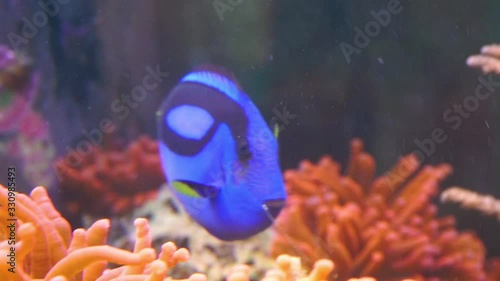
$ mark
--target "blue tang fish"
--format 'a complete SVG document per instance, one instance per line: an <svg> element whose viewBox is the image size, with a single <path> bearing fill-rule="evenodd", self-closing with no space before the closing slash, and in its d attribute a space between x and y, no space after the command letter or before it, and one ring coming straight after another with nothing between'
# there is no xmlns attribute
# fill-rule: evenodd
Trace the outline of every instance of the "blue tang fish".
<svg viewBox="0 0 500 281"><path fill-rule="evenodd" d="M242 89L231 73L214 66L207 66L186 74L170 93L157 112L157 120L160 154L162 165L170 186L190 216L214 236L226 241L246 239L268 228L284 206L286 197L282 175L279 165L277 135L273 134L256 107Z"/></svg>

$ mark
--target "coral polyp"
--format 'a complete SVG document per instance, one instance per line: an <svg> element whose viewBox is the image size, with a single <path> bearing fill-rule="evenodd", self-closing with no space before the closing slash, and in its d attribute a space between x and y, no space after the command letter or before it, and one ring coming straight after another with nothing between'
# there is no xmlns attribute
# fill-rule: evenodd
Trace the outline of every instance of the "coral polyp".
<svg viewBox="0 0 500 281"><path fill-rule="evenodd" d="M453 171L447 163L436 166L427 165L421 168L415 155L405 156L387 173L375 179L375 162L371 155L363 151L363 143L356 139L351 144L350 162L346 174L341 174L341 166L329 157L322 158L317 165L303 160L299 169L285 172L286 185L290 197L287 206L278 218L275 226L276 234L271 250L273 255L287 254L301 256L308 268L312 267L315 260L329 258L337 265L330 280L346 280L354 277L371 276L384 280L400 280L404 278L411 278L417 280L484 280L485 247L474 233L456 231L454 217L437 217L437 207L430 201L438 192L439 184Z"/></svg>
<svg viewBox="0 0 500 281"><path fill-rule="evenodd" d="M44 280L50 281L73 280L105 281L110 280L165 280L168 270L176 265L189 259L189 251L184 248L178 249L174 243L170 242L164 243L158 256L151 246L151 239L148 220L140 218L135 220L136 231L135 235L136 239L133 251L127 251L106 245L110 221L106 219L99 220L87 229L76 229L71 235L71 229L68 222L60 216L59 212L55 209L44 187L36 187L29 196L16 193L16 211L14 215L17 220L15 230L9 230L5 227L0 228L0 279L8 281L21 280L27 281ZM4 221L11 216L5 207L9 196L7 188L0 186L0 218ZM12 235L10 231L14 231L16 239L15 253L16 257L15 262L9 264L10 258L6 255L11 251L6 239ZM193 274L186 280L197 281L207 280L203 274ZM106 269L108 263L123 265L112 269Z"/></svg>
<svg viewBox="0 0 500 281"><path fill-rule="evenodd" d="M55 165L60 181L60 187L62 191L62 197L69 211L76 215L83 213L94 215L110 215L121 214L140 205L149 199L155 197L160 186L165 180L161 167L157 142L148 137L144 136L133 142L123 151L105 150L95 146L91 152L86 155L82 155L80 161L75 163L70 161L68 157L57 160Z"/></svg>

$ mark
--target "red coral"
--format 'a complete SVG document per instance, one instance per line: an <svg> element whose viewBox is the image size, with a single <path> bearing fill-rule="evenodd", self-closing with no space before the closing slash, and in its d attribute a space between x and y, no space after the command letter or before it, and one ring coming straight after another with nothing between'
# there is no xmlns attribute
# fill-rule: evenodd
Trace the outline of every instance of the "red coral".
<svg viewBox="0 0 500 281"><path fill-rule="evenodd" d="M454 218L450 217L438 218L436 206L429 201L438 193L439 183L452 172L450 165L426 166L418 170L420 165L414 155L403 157L394 168L384 175L375 179L375 162L372 156L363 151L363 143L359 140L354 140L351 145L352 149L347 174L342 176L340 165L326 156L316 165L306 161L302 162L298 170L287 171L285 175L286 187L290 195L286 207L279 216L275 225L277 232L271 250L273 255L288 254L300 256L308 267L312 267L314 261L323 258L332 259L337 266L330 280L346 280L353 277L372 276L380 280L400 280L404 278L410 278L418 280L436 280L473 281L485 280L484 266L485 248L481 241L472 233L461 233L456 230Z"/></svg>
<svg viewBox="0 0 500 281"><path fill-rule="evenodd" d="M487 280L490 281L496 281L500 280L500 258L495 258L488 261L487 264L486 269L487 267L488 276Z"/></svg>
<svg viewBox="0 0 500 281"><path fill-rule="evenodd" d="M29 138L34 138L39 139L48 138L49 134L49 127L47 122L43 118L40 114L33 111L29 111L31 112L27 112L19 122L19 131L25 135Z"/></svg>
<svg viewBox="0 0 500 281"><path fill-rule="evenodd" d="M136 141L131 143L125 151L108 151L95 147L75 165L70 163L70 158L56 160L55 167L60 179L60 187L62 191L62 198L71 213L75 215L82 212L95 215L102 215L119 214L141 204L148 199L154 197L160 185L166 181L161 166L157 142L147 137L141 137Z"/></svg>

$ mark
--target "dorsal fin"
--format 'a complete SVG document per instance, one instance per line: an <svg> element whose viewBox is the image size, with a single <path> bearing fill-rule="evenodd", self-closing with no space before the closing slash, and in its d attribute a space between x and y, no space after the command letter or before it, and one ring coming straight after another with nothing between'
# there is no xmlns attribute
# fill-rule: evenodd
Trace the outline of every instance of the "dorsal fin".
<svg viewBox="0 0 500 281"><path fill-rule="evenodd" d="M202 71L206 71L218 74L228 79L232 82L241 90L241 88L235 76L232 72L221 66L207 63L206 64L202 64L197 66L193 68L192 72Z"/></svg>

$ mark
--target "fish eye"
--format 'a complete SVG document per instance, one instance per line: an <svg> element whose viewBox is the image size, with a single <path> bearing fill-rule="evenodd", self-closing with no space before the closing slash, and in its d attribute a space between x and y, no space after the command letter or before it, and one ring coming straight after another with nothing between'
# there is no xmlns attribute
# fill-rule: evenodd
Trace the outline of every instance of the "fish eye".
<svg viewBox="0 0 500 281"><path fill-rule="evenodd" d="M249 145L246 139L242 138L239 138L237 142L237 152L240 160L245 161L251 158L251 153Z"/></svg>

